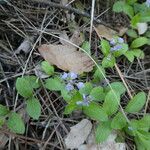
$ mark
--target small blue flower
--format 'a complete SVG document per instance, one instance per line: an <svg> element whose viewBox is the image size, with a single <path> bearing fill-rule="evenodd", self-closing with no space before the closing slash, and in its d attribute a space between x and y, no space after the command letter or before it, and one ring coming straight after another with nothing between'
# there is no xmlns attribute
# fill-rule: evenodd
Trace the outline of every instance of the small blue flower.
<svg viewBox="0 0 150 150"><path fill-rule="evenodd" d="M111 39L110 43L111 45L115 45L116 44L116 40L114 38L112 39Z"/></svg>
<svg viewBox="0 0 150 150"><path fill-rule="evenodd" d="M116 45L109 50L111 51L118 51L122 49L124 47L121 45Z"/></svg>
<svg viewBox="0 0 150 150"><path fill-rule="evenodd" d="M124 44L124 39L119 37L118 38L118 43L122 44L123 42Z"/></svg>
<svg viewBox="0 0 150 150"><path fill-rule="evenodd" d="M85 86L83 82L78 82L76 85L79 90Z"/></svg>
<svg viewBox="0 0 150 150"><path fill-rule="evenodd" d="M149 7L150 7L150 0L146 0L146 6Z"/></svg>
<svg viewBox="0 0 150 150"><path fill-rule="evenodd" d="M61 79L65 79L64 80L68 78L68 73L64 72L61 76Z"/></svg>
<svg viewBox="0 0 150 150"><path fill-rule="evenodd" d="M66 86L66 90L69 92L73 90L74 88L74 86L70 83L69 82Z"/></svg>
<svg viewBox="0 0 150 150"><path fill-rule="evenodd" d="M83 96L83 101L79 101L75 103L78 105L83 106L89 106L89 105L92 100L93 99L89 96L84 95L86 94L81 95Z"/></svg>
<svg viewBox="0 0 150 150"><path fill-rule="evenodd" d="M73 80L77 78L77 74L73 72L70 72L69 75L70 79Z"/></svg>

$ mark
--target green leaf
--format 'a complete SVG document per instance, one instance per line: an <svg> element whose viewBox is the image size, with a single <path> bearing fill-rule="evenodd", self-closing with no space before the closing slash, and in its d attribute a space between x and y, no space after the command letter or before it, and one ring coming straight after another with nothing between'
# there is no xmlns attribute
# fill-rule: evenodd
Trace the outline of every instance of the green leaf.
<svg viewBox="0 0 150 150"><path fill-rule="evenodd" d="M0 118L0 128L4 125L5 121L5 118L1 117Z"/></svg>
<svg viewBox="0 0 150 150"><path fill-rule="evenodd" d="M113 119L111 123L111 127L114 129L121 129L125 127L127 123L126 118L125 119L124 115L120 112L119 111Z"/></svg>
<svg viewBox="0 0 150 150"><path fill-rule="evenodd" d="M40 85L37 77L33 75L29 75L31 76L24 76L24 77L29 83L32 88L35 89L40 87Z"/></svg>
<svg viewBox="0 0 150 150"><path fill-rule="evenodd" d="M136 2L138 1L136 0L127 0L127 3L130 5L132 5Z"/></svg>
<svg viewBox="0 0 150 150"><path fill-rule="evenodd" d="M101 41L101 49L102 53L106 56L109 54L110 50L110 46L109 42L103 39Z"/></svg>
<svg viewBox="0 0 150 150"><path fill-rule="evenodd" d="M53 91L60 91L65 88L62 82L57 78L50 78L45 81L46 82L45 87L50 90Z"/></svg>
<svg viewBox="0 0 150 150"><path fill-rule="evenodd" d="M104 91L102 87L96 87L92 89L90 93L90 97L91 96L93 100L97 101L101 101L104 100L104 95L105 97Z"/></svg>
<svg viewBox="0 0 150 150"><path fill-rule="evenodd" d="M7 107L0 104L0 116L4 116L8 114L9 113L9 109Z"/></svg>
<svg viewBox="0 0 150 150"><path fill-rule="evenodd" d="M131 50L129 51L128 51L124 54L129 61L132 62L134 61L134 54Z"/></svg>
<svg viewBox="0 0 150 150"><path fill-rule="evenodd" d="M91 55L90 43L88 41L84 41L81 47L83 49L90 55Z"/></svg>
<svg viewBox="0 0 150 150"><path fill-rule="evenodd" d="M118 93L114 91L110 90L107 94L105 98L105 100L103 104L103 107L105 111L108 115L112 115L113 114L117 111L119 107L120 99L119 93Z"/></svg>
<svg viewBox="0 0 150 150"><path fill-rule="evenodd" d="M73 112L73 111L79 109L77 108L81 108L81 106L79 106L75 103L79 101L80 101L84 100L83 99L82 95L78 92L76 92L76 94L72 96L70 100L69 99L68 104L65 108L64 114L69 114Z"/></svg>
<svg viewBox="0 0 150 150"><path fill-rule="evenodd" d="M41 115L41 105L39 101L40 100L38 100L35 98L30 98L32 99L28 99L26 102L27 105L26 110L30 117L32 117L34 119L38 120L40 115Z"/></svg>
<svg viewBox="0 0 150 150"><path fill-rule="evenodd" d="M69 104L65 107L64 114L66 115L70 114L77 109L77 105L75 103L71 103Z"/></svg>
<svg viewBox="0 0 150 150"><path fill-rule="evenodd" d="M25 126L23 121L20 115L14 112L12 112L9 117L8 121L6 123L8 127L11 131L15 133L22 134L25 132Z"/></svg>
<svg viewBox="0 0 150 150"><path fill-rule="evenodd" d="M27 80L23 77L19 78L17 78L16 84L16 88L19 94L24 97L27 98L32 97L33 93L33 89L29 82L27 81L29 80Z"/></svg>
<svg viewBox="0 0 150 150"><path fill-rule="evenodd" d="M97 126L96 131L96 136L95 134L96 138L96 142L99 143L103 142L107 139L110 134L112 130L110 125L110 121L106 121L108 122L102 122Z"/></svg>
<svg viewBox="0 0 150 150"><path fill-rule="evenodd" d="M150 147L150 132L143 131L139 131L138 130L137 135L139 141L143 146L143 148L144 146L146 150L148 150Z"/></svg>
<svg viewBox="0 0 150 150"><path fill-rule="evenodd" d="M141 22L140 21L141 15L140 14L136 14L131 20L131 25L134 29L135 28L137 27L137 23Z"/></svg>
<svg viewBox="0 0 150 150"><path fill-rule="evenodd" d="M132 52L135 57L142 59L144 59L144 52L142 50L138 49L133 49Z"/></svg>
<svg viewBox="0 0 150 150"><path fill-rule="evenodd" d="M133 119L130 121L132 127L137 130L143 131L147 131L148 132L150 128L150 115L146 115L146 116L139 120Z"/></svg>
<svg viewBox="0 0 150 150"><path fill-rule="evenodd" d="M116 92L121 95L125 93L126 91L126 89L123 83L121 82L114 82L110 84L110 86L107 87L106 91L110 91L112 87L112 89L115 91L113 92ZM111 85L111 88L110 87Z"/></svg>
<svg viewBox="0 0 150 150"><path fill-rule="evenodd" d="M66 89L62 89L61 91L61 95L65 101L69 101L71 98L71 96L70 91L69 93Z"/></svg>
<svg viewBox="0 0 150 150"><path fill-rule="evenodd" d="M125 129L125 131L128 135L132 136L136 136L136 135L138 128L137 130L137 125L136 121L138 120L132 119L128 124Z"/></svg>
<svg viewBox="0 0 150 150"><path fill-rule="evenodd" d="M148 40L146 37L140 37L136 39L131 43L131 48L137 48L142 46L146 44L147 44Z"/></svg>
<svg viewBox="0 0 150 150"><path fill-rule="evenodd" d="M104 111L102 107L97 104L93 102L91 102L89 106L83 106L83 110L84 114L91 118L91 119L99 121L107 121L108 120L108 116L107 115Z"/></svg>
<svg viewBox="0 0 150 150"><path fill-rule="evenodd" d="M146 94L143 92L139 92L138 94L134 96L132 100L131 99L126 107L125 111L129 113L132 113L137 112L141 110L145 104L146 100Z"/></svg>
<svg viewBox="0 0 150 150"><path fill-rule="evenodd" d="M131 18L132 18L134 14L134 10L133 10L132 6L129 5L123 1L119 1L115 2L115 4L113 6L113 11L118 12L123 12L129 16Z"/></svg>
<svg viewBox="0 0 150 150"><path fill-rule="evenodd" d="M123 1L118 1L114 3L113 7L113 11L116 12L122 12L125 5L125 2Z"/></svg>
<svg viewBox="0 0 150 150"><path fill-rule="evenodd" d="M145 11L147 12L142 12L141 15L140 22L150 22L150 12Z"/></svg>
<svg viewBox="0 0 150 150"><path fill-rule="evenodd" d="M101 66L99 66L99 67L95 72L93 76L94 79L93 80L94 82L98 82L103 79L105 78L103 77L106 76L104 68ZM103 75L104 75L105 76L103 76Z"/></svg>
<svg viewBox="0 0 150 150"><path fill-rule="evenodd" d="M48 61L44 61L41 63L41 67L44 72L49 75L55 74L54 73L54 67L47 62Z"/></svg>
<svg viewBox="0 0 150 150"><path fill-rule="evenodd" d="M84 87L79 90L80 94L86 94L84 95L90 94L91 91L93 87L91 83L90 82L86 82L84 85Z"/></svg>
<svg viewBox="0 0 150 150"><path fill-rule="evenodd" d="M114 53L112 54L116 57L118 57L126 53L126 52L129 48L128 49L128 44L123 43L122 45L121 43L122 48L120 50L112 52Z"/></svg>
<svg viewBox="0 0 150 150"><path fill-rule="evenodd" d="M106 68L110 68L109 67L111 68L114 67L116 61L114 56L110 55L108 55L108 56L103 58L102 63L102 67Z"/></svg>
<svg viewBox="0 0 150 150"><path fill-rule="evenodd" d="M132 29L129 29L127 32L127 34L129 37L136 38L138 37L138 35L136 31Z"/></svg>
<svg viewBox="0 0 150 150"><path fill-rule="evenodd" d="M150 127L150 114L146 114L143 118L138 121L140 122L139 125L140 127L144 128L144 131L149 131Z"/></svg>
<svg viewBox="0 0 150 150"><path fill-rule="evenodd" d="M134 140L135 141L137 150L147 150L145 148L139 140L138 137L135 137Z"/></svg>

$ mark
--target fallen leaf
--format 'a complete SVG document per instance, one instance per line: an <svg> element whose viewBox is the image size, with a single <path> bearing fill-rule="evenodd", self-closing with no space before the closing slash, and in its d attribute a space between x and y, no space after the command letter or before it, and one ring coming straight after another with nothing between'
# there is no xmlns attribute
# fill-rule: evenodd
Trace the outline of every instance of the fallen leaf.
<svg viewBox="0 0 150 150"><path fill-rule="evenodd" d="M148 24L146 23L137 23L137 28L139 35L140 35L144 34L147 30L148 28Z"/></svg>
<svg viewBox="0 0 150 150"><path fill-rule="evenodd" d="M77 148L82 144L84 143L88 136L91 131L92 127L92 123L88 120L87 119L83 119L83 120L79 122L79 123L72 127L71 126L71 130L67 136L65 140L66 147L69 149L72 149Z"/></svg>
<svg viewBox="0 0 150 150"><path fill-rule="evenodd" d="M24 40L20 45L15 52L17 54L18 54L22 51L26 53L28 53L31 49L32 44L31 46L31 44L34 40L35 37L33 35L32 37L24 39Z"/></svg>
<svg viewBox="0 0 150 150"><path fill-rule="evenodd" d="M77 149L80 150L126 150L126 148L125 143L117 143L115 140L117 136L116 133L113 133L109 135L108 139L104 142L99 144L94 144L96 143L94 138L92 137L94 137L94 133L92 131L88 138L89 139L91 139L89 140L91 141L87 140L87 144L79 145L81 146ZM90 140L93 139L93 141ZM92 136L91 138L89 137Z"/></svg>
<svg viewBox="0 0 150 150"><path fill-rule="evenodd" d="M107 27L103 25L99 25L96 27L95 28L96 33L97 31L98 37L99 35L101 39L102 37L105 38L110 41L114 36L118 34L115 30L111 30L113 29Z"/></svg>
<svg viewBox="0 0 150 150"><path fill-rule="evenodd" d="M77 51L77 48L71 44L64 42L63 44L53 45L55 44L48 44L50 45L45 44L41 45L38 49L40 53L44 58L47 61L52 65L56 65L59 68L65 71L76 72L74 73L80 74L84 72L90 72L93 68L94 64L92 60L83 52L79 51ZM72 37L71 37L69 41L79 46L83 41L81 36L80 36L78 32L75 32Z"/></svg>

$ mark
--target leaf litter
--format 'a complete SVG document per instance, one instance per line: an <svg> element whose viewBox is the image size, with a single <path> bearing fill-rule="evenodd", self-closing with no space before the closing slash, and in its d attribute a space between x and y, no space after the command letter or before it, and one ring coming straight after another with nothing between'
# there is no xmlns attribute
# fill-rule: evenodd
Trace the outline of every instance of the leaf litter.
<svg viewBox="0 0 150 150"><path fill-rule="evenodd" d="M65 142L67 149L71 149L86 150L125 150L126 148L125 143L117 143L115 140L117 136L117 134L113 131L108 137L106 141L99 144L96 143L95 138L94 131L92 126L93 126L91 122L87 119L83 119L77 124L71 127L71 131L68 134L65 140Z"/></svg>
<svg viewBox="0 0 150 150"><path fill-rule="evenodd" d="M45 44L41 45L38 49L43 58L47 61L52 65L56 65L59 68L65 71L67 71L74 72L78 74L82 74L84 72L89 72L93 69L94 65L93 61L83 52L82 51L78 51L76 47L69 43L72 43L78 46L83 42L83 38L77 30L72 36L70 39L68 37L66 33L60 36L62 37L60 41L63 44ZM62 38L65 39L67 40L62 40ZM70 42L67 42L68 41Z"/></svg>

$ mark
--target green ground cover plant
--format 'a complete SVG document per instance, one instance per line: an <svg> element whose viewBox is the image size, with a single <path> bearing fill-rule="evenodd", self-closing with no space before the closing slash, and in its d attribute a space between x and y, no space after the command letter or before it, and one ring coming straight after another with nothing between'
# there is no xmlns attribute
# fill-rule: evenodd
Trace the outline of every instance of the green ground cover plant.
<svg viewBox="0 0 150 150"><path fill-rule="evenodd" d="M122 106L121 103L123 96L128 92L123 82L117 81L113 82L106 80L107 76L105 72L106 69L114 68L117 63L117 59L124 59L127 61L134 62L135 59L139 59L144 58L144 54L142 47L150 44L150 29L142 35L138 35L137 30L137 23L144 22L150 22L150 0L143 3L138 3L137 0L128 0L124 1L116 1L113 7L113 11L118 13L122 12L128 15L130 22L130 26L126 34L129 36L129 41L126 41L123 37L115 36L110 42L104 39L100 40L99 44L99 48L102 52L103 56L101 64L97 63L97 65L91 73L92 78L88 81L84 81L85 74L79 75L73 72L59 72L55 71L55 67L51 65L46 61L42 61L40 66L42 70L45 74L49 76L48 78L44 79L43 84L39 78L33 75L29 76L18 77L16 81L16 90L20 96L24 97L25 107L26 111L31 118L35 120L38 120L41 114L41 104L38 99L36 94L36 90L43 87L50 91L57 91L67 104L64 111L65 115L71 114L73 111L78 110L82 111L85 115L87 117L97 122L97 126L95 132L95 136L97 143L104 142L112 131L113 129L122 134L126 134L134 139L138 150L148 150L150 146L150 114L145 114L138 119L131 119L127 116L141 112L144 107L147 101L147 95L144 91L140 91L129 98L126 106ZM21 134L25 133L25 126L24 122L21 117L18 113L10 110L5 105L0 105L0 126L6 125L11 131L16 133ZM90 45L88 41L85 41L81 47L91 57Z"/></svg>

